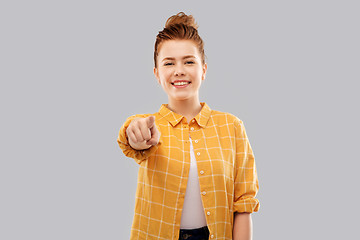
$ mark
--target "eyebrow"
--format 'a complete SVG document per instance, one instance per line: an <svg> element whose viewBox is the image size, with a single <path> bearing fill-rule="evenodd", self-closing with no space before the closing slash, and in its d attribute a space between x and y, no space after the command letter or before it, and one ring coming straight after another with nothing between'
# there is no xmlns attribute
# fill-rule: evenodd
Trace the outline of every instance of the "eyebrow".
<svg viewBox="0 0 360 240"><path fill-rule="evenodd" d="M183 59L192 58L197 58L195 56L191 55L187 55L183 57ZM167 57L162 60L163 61L168 60L172 60L176 59L171 57Z"/></svg>

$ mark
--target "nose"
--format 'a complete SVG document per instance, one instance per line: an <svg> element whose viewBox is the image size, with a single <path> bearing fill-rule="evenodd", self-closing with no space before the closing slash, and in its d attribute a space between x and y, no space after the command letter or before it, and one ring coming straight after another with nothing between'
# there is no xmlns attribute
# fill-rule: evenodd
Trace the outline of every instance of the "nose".
<svg viewBox="0 0 360 240"><path fill-rule="evenodd" d="M185 71L183 66L181 64L177 64L176 69L175 67L174 75L176 76L185 75Z"/></svg>

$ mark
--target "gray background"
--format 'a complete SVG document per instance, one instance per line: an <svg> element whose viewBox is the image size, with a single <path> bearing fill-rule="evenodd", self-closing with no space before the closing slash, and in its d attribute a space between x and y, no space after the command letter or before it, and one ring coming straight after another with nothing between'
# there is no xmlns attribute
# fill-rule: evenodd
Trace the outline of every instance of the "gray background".
<svg viewBox="0 0 360 240"><path fill-rule="evenodd" d="M256 158L260 187L258 198L261 203L260 211L253 214L254 239L354 239L358 234L359 196L356 184L360 180L358 175L359 95L360 38L359 29L359 1L304 0L298 1L222 1L216 4L205 1L94 1L2 1L0 5L1 42L0 47L1 100L0 239L7 240L34 239L38 240L79 239L95 240L129 239L134 207L138 165L131 159L124 156L116 142L119 129L128 116L138 113L155 113L162 103L167 103L167 97L153 75L153 53L155 37L163 28L167 18L181 11L194 16L199 25L199 32L204 40L208 66L207 77L200 90L200 100L208 103L211 108L235 114L243 120Z"/></svg>

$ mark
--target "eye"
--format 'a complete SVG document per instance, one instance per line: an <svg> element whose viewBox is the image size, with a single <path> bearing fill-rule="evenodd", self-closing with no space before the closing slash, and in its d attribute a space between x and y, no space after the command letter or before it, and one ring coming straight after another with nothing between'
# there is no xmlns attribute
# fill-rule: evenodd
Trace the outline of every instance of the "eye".
<svg viewBox="0 0 360 240"><path fill-rule="evenodd" d="M194 62L192 61L187 61L186 63L194 64Z"/></svg>
<svg viewBox="0 0 360 240"><path fill-rule="evenodd" d="M171 65L173 63L169 62L167 63L165 63L164 66Z"/></svg>

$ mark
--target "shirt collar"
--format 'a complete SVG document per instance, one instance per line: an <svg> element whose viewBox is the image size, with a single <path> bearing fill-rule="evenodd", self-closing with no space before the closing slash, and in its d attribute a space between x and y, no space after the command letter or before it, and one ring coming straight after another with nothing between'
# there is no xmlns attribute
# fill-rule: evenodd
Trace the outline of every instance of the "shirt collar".
<svg viewBox="0 0 360 240"><path fill-rule="evenodd" d="M168 108L168 104L162 104L159 110L160 115L163 117L174 127L181 121L184 116L174 112ZM206 125L210 117L211 113L211 108L204 102L199 102L202 106L202 108L198 115L196 115L195 119L198 124L202 127L205 128Z"/></svg>

